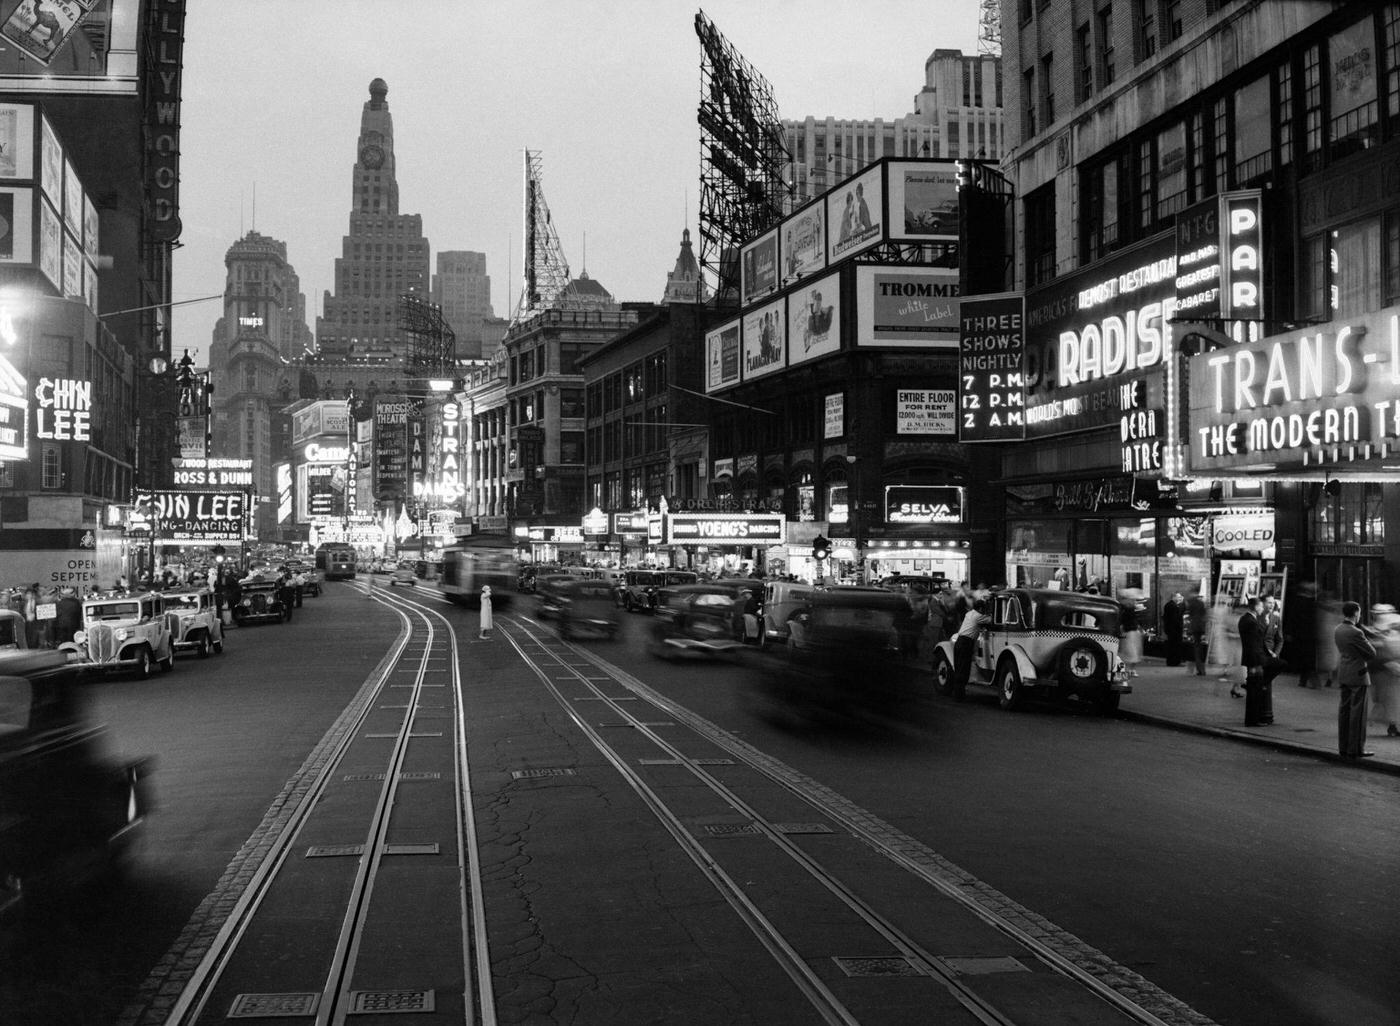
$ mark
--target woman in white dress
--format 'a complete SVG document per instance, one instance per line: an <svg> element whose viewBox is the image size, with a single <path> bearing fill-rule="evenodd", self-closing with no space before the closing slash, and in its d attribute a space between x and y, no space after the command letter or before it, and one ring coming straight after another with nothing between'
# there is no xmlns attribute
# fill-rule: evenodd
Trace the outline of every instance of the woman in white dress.
<svg viewBox="0 0 1400 1026"><path fill-rule="evenodd" d="M481 590L480 609L479 639L484 640L489 639L493 626L493 619L491 593L490 585L484 585Z"/></svg>

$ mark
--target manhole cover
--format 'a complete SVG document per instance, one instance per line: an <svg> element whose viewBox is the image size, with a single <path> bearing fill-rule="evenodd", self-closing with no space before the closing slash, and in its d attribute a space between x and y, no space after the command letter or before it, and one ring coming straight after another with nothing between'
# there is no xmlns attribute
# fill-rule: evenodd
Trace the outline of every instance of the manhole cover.
<svg viewBox="0 0 1400 1026"><path fill-rule="evenodd" d="M440 853L438 842L430 843L409 843L385 844L382 850L385 855L435 855Z"/></svg>
<svg viewBox="0 0 1400 1026"><path fill-rule="evenodd" d="M322 845L312 846L307 849L305 858L356 856L363 854L364 844L342 844L340 845Z"/></svg>
<svg viewBox="0 0 1400 1026"><path fill-rule="evenodd" d="M434 990L391 990L387 991L352 991L349 1014L368 1014L433 1012L435 1009Z"/></svg>
<svg viewBox="0 0 1400 1026"><path fill-rule="evenodd" d="M250 993L236 995L227 1018L257 1018L307 1016L315 1015L320 995L313 993Z"/></svg>
<svg viewBox="0 0 1400 1026"><path fill-rule="evenodd" d="M834 957L834 960L846 975L852 977L903 977L920 976L925 975L906 958L899 956L858 956L854 957Z"/></svg>
<svg viewBox="0 0 1400 1026"><path fill-rule="evenodd" d="M982 975L1007 972L1026 972L1031 971L1016 958L1008 956L999 956L942 958L942 962L960 975Z"/></svg>
<svg viewBox="0 0 1400 1026"><path fill-rule="evenodd" d="M760 830L758 826L752 823L742 824L709 824L704 826L704 830L709 834L717 837L760 834Z"/></svg>
<svg viewBox="0 0 1400 1026"><path fill-rule="evenodd" d="M399 774L398 780L403 781L437 780L441 778L440 772L403 772Z"/></svg>
<svg viewBox="0 0 1400 1026"><path fill-rule="evenodd" d="M574 776L576 771L572 768L554 767L550 768L540 768L512 771L512 779L528 779L563 776Z"/></svg>

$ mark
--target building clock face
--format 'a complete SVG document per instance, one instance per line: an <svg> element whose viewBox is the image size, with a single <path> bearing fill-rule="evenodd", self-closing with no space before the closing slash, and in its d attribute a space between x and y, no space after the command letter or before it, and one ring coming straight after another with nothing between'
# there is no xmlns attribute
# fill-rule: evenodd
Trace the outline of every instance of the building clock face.
<svg viewBox="0 0 1400 1026"><path fill-rule="evenodd" d="M376 170L383 166L384 158L384 154L382 149L376 145L367 145L360 151L360 159L363 166L371 170Z"/></svg>

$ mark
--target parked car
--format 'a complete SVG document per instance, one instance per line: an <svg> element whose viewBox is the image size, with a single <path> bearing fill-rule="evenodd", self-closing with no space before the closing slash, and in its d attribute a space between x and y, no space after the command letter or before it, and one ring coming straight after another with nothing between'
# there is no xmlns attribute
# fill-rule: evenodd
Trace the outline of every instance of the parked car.
<svg viewBox="0 0 1400 1026"><path fill-rule="evenodd" d="M268 621L280 623L290 618L291 610L285 606L277 578L264 575L247 578L241 584L241 597L239 602L232 610L232 615L236 623L241 627L251 623Z"/></svg>
<svg viewBox="0 0 1400 1026"><path fill-rule="evenodd" d="M321 573L312 563L296 560L290 560L283 564L282 568L283 572L291 576L295 587L299 588L303 595L320 596L322 588Z"/></svg>
<svg viewBox="0 0 1400 1026"><path fill-rule="evenodd" d="M656 621L651 627L647 651L659 658L675 658L683 655L734 656L742 647L742 614L744 594L733 587L722 586L715 581L664 588L657 594L655 607Z"/></svg>
<svg viewBox="0 0 1400 1026"><path fill-rule="evenodd" d="M389 586L405 585L415 587L418 579L413 564L400 564L391 571L388 582Z"/></svg>
<svg viewBox="0 0 1400 1026"><path fill-rule="evenodd" d="M881 589L852 587L818 591L808 595L803 606L789 618L789 642L766 662L768 671L761 679L759 693L770 718L836 714L846 717L900 717L919 698L917 668L900 657L899 632L910 608L904 596Z"/></svg>
<svg viewBox="0 0 1400 1026"><path fill-rule="evenodd" d="M602 579L575 579L564 581L551 589L559 635L567 640L589 635L614 639L620 627L619 616L609 583Z"/></svg>
<svg viewBox="0 0 1400 1026"><path fill-rule="evenodd" d="M759 645L785 644L788 639L789 631L788 620L805 607L809 598L820 590L816 586L800 582L773 581L764 583L764 594L761 612Z"/></svg>
<svg viewBox="0 0 1400 1026"><path fill-rule="evenodd" d="M174 668L174 650L169 622L165 616L163 595L158 592L137 592L115 591L89 595L82 602L82 629L75 633L73 641L62 643L59 647L70 661L81 663L87 671L114 672L134 669L142 678L149 677L157 664L164 672Z"/></svg>
<svg viewBox="0 0 1400 1026"><path fill-rule="evenodd" d="M762 611L765 593L765 582L757 578L725 578L704 583L728 592L734 597L733 626L735 639L744 642L759 644L762 632Z"/></svg>
<svg viewBox="0 0 1400 1026"><path fill-rule="evenodd" d="M15 651L0 652L0 920L9 921L28 903L59 897L83 885L111 880L139 833L150 805L148 778L153 767L152 759L110 760L106 754L106 730L88 719L83 703L84 691L76 682L81 670L59 651Z"/></svg>
<svg viewBox="0 0 1400 1026"><path fill-rule="evenodd" d="M169 624L172 645L176 651L193 651L201 658L207 657L211 652L222 653L224 645L223 629L212 590L205 585L163 591L164 610Z"/></svg>
<svg viewBox="0 0 1400 1026"><path fill-rule="evenodd" d="M1122 695L1131 692L1127 668L1119 656L1119 607L1113 598L1060 590L1018 588L993 592L990 598L990 625L977 642L968 684L995 689L1003 709L1017 709L1030 694L1055 699L1074 698L1091 703L1104 714L1116 712ZM952 642L942 642L933 656L935 685L940 692L962 698L955 679Z"/></svg>
<svg viewBox="0 0 1400 1026"><path fill-rule="evenodd" d="M617 593L617 601L620 606L630 612L638 611L649 612L655 607L655 592L666 583L662 571L643 569L627 570Z"/></svg>

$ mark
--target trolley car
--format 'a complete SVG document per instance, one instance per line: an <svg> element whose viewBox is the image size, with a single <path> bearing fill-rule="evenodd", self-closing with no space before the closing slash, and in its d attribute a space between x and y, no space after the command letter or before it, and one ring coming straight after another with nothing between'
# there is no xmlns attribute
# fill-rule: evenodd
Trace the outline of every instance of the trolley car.
<svg viewBox="0 0 1400 1026"><path fill-rule="evenodd" d="M443 594L455 603L479 607L482 586L490 585L494 607L508 606L518 589L518 571L512 539L499 535L470 535L458 537L454 543L443 546L441 572L437 583Z"/></svg>
<svg viewBox="0 0 1400 1026"><path fill-rule="evenodd" d="M316 567L321 571L324 580L335 580L354 579L356 575L356 552L350 545L343 543L323 543L316 549L315 558Z"/></svg>

